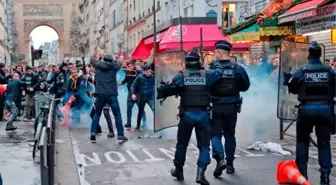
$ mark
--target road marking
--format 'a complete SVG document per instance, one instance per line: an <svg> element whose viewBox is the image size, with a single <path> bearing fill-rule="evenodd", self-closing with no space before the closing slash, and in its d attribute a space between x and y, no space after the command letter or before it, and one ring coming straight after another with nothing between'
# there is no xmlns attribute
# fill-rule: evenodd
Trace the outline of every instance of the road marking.
<svg viewBox="0 0 336 185"><path fill-rule="evenodd" d="M141 162L139 160L131 151L127 150L126 149L126 153L132 158L133 161L134 159L134 162Z"/></svg>
<svg viewBox="0 0 336 185"><path fill-rule="evenodd" d="M174 159L175 151L173 150L171 151L163 148L159 148L160 151L172 160Z"/></svg>
<svg viewBox="0 0 336 185"><path fill-rule="evenodd" d="M126 162L126 158L119 152L111 151L107 152L104 154L104 155L107 160L111 163L114 163L119 164L124 163ZM114 154L119 157L119 160L116 160L112 159L111 154Z"/></svg>
<svg viewBox="0 0 336 185"><path fill-rule="evenodd" d="M253 157L262 157L266 155L261 154L254 154L250 152L245 150L238 147L236 147L236 149L241 151L247 154L247 155L244 156Z"/></svg>
<svg viewBox="0 0 336 185"><path fill-rule="evenodd" d="M149 151L145 149L140 149L150 158L145 160L148 161L161 161L165 160L162 158L158 158L154 157L150 152L149 154Z"/></svg>
<svg viewBox="0 0 336 185"><path fill-rule="evenodd" d="M82 165L86 166L97 165L101 165L102 163L98 155L99 154L97 154L93 152L92 154L93 158L88 156L85 154L80 154L80 158L81 157L84 164ZM87 161L90 161L91 163L92 164L88 164Z"/></svg>

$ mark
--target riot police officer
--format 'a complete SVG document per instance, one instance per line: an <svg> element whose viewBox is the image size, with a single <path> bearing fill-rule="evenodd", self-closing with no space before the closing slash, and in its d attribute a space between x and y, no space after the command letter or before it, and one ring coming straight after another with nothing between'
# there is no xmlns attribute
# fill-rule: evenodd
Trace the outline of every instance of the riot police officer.
<svg viewBox="0 0 336 185"><path fill-rule="evenodd" d="M320 183L322 185L329 185L330 181L329 176L331 172L332 165L331 152L331 145L330 143L333 126L333 99L335 96L335 71L329 66L322 64L320 58L322 55L322 50L320 45L314 41L308 47L308 63L299 69L292 75L288 73L284 73L284 81L287 82L289 93L298 94L298 101L300 102L297 121L296 132L297 136L296 153L296 162L301 173L307 178L307 166L309 155L309 150L310 134L312 130L315 126L315 132L317 137L319 160L321 176Z"/></svg>
<svg viewBox="0 0 336 185"><path fill-rule="evenodd" d="M223 76L213 84L211 88L212 104L213 102L212 113L212 119L211 123L212 129L211 134L211 138L213 154L213 158L218 162L213 174L215 177L219 177L226 168L226 174L233 174L235 171L233 164L236 145L235 131L237 119L237 113L239 113L241 108L242 100L240 96L240 91L247 91L250 85L249 77L243 67L231 61L230 53L232 46L228 41L218 41L215 45L215 53L216 59L215 63L219 63L223 71ZM222 135L224 135L225 141L225 146L226 162L223 157L225 157L222 142Z"/></svg>
<svg viewBox="0 0 336 185"><path fill-rule="evenodd" d="M210 138L209 111L211 99L209 92L209 86L222 76L222 71L219 65L215 65L213 70L203 70L199 55L195 52L190 52L185 58L185 71L180 72L177 76L175 76L170 84L167 83L157 89L158 93L157 99L165 98L169 96L178 95L180 96L179 116L180 120L178 127L176 150L174 162L175 168L171 170L171 175L182 181L184 180L183 169L186 157L186 152L193 128L195 128L198 149L200 150L197 165L198 165L197 172L196 182L203 185L210 185L204 174L208 165L210 162L210 151L209 147L210 143L209 136Z"/></svg>

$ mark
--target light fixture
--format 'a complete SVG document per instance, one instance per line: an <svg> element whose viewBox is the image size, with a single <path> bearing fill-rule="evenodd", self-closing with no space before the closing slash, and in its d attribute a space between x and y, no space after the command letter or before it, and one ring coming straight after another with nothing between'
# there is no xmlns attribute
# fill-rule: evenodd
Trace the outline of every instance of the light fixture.
<svg viewBox="0 0 336 185"><path fill-rule="evenodd" d="M307 33L302 35L303 36L311 36L312 35L326 33L331 32L331 29L330 29L328 30L327 30L316 32Z"/></svg>

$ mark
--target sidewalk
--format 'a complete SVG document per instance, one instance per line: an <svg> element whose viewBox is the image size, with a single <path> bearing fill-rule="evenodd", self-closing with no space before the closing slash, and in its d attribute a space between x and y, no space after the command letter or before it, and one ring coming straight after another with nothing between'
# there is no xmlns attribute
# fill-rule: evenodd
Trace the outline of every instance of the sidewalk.
<svg viewBox="0 0 336 185"><path fill-rule="evenodd" d="M0 122L0 172L2 176L4 185L40 185L40 169L39 164L33 161L32 156L32 147L28 145L33 137L33 123L21 122L14 122L14 125L18 127L17 131L12 132L8 132L4 131L6 123L4 122Z"/></svg>
<svg viewBox="0 0 336 185"><path fill-rule="evenodd" d="M285 135L283 140L280 140L278 135L278 138L274 138L274 140L281 144L283 148L292 152L295 153L296 143L296 138L288 136ZM336 176L336 137L332 135L331 140L331 144L332 158L332 162L334 166L333 171L333 175ZM312 159L317 160L318 160L318 152L317 147L315 147L312 143L311 146L309 149L309 155ZM296 135L296 127L295 123L285 132L292 135ZM316 137L313 131L312 136L316 142Z"/></svg>

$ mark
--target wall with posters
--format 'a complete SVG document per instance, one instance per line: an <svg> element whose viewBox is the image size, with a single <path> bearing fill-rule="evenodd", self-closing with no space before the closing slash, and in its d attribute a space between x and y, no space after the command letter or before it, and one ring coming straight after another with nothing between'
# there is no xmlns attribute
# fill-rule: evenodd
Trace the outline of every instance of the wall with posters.
<svg viewBox="0 0 336 185"><path fill-rule="evenodd" d="M332 59L335 55L336 57L336 45L331 44L331 29L335 28L336 26L336 3L331 4L327 5L317 8L316 15L317 13L317 15L311 18L296 21L296 34L299 35L309 35L308 40L309 38L309 42L316 41L324 45L325 47L325 58L328 59Z"/></svg>

